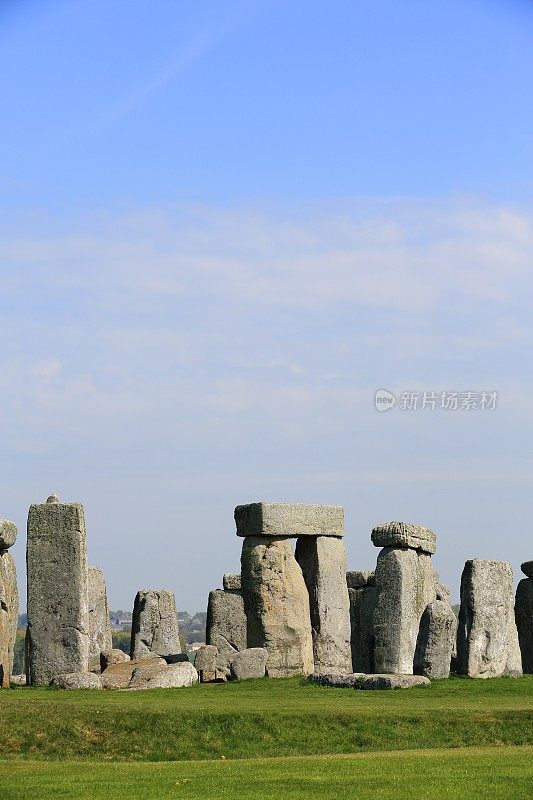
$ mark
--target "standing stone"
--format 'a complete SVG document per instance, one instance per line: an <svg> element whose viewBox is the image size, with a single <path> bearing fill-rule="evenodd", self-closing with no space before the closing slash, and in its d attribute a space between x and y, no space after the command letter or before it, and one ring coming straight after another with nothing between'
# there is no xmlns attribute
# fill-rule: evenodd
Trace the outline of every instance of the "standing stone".
<svg viewBox="0 0 533 800"><path fill-rule="evenodd" d="M516 593L515 612L515 619L518 632L520 651L521 649L522 668L524 673L529 674L533 674L533 578L528 577L521 580L518 584Z"/></svg>
<svg viewBox="0 0 533 800"><path fill-rule="evenodd" d="M47 503L32 505L29 510L27 548L27 605L28 619L27 642L27 664L28 684L48 684L55 675L88 671L89 639L86 538L84 507L77 503L61 503L53 495Z"/></svg>
<svg viewBox="0 0 533 800"><path fill-rule="evenodd" d="M16 568L14 560L8 550L16 540L17 530L14 523L6 520L0 520L0 687L9 687L13 666L15 641L18 622L19 601Z"/></svg>
<svg viewBox="0 0 533 800"><path fill-rule="evenodd" d="M522 674L521 658L514 615L513 598L513 574L511 566L507 562L475 559L466 562L461 579L461 601L457 639L457 664L459 673L474 677L483 678Z"/></svg>
<svg viewBox="0 0 533 800"><path fill-rule="evenodd" d="M248 536L244 539L241 560L241 576L244 605L247 621L247 632L248 648L263 647L268 651L267 674L272 677L282 677L291 675L312 673L314 668L313 645L310 618L309 598L302 571L293 554L293 547L289 538L266 536Z"/></svg>
<svg viewBox="0 0 533 800"><path fill-rule="evenodd" d="M314 659L314 671L339 671L348 673L352 672L350 609L350 602L346 580L346 552L344 540L340 538L318 536L298 538L296 546L296 559L301 568L309 596L310 617L312 630Z"/></svg>
<svg viewBox="0 0 533 800"><path fill-rule="evenodd" d="M130 654L131 660L149 658L157 655L162 657L169 662L175 660L182 654L174 593L169 590L152 590L142 589L137 594L135 599L132 620Z"/></svg>
<svg viewBox="0 0 533 800"><path fill-rule="evenodd" d="M374 651L375 647L374 624L374 615L377 599L377 592L374 584L369 583L358 588L349 588L351 629L351 640L352 668L355 673L374 673Z"/></svg>
<svg viewBox="0 0 533 800"><path fill-rule="evenodd" d="M242 595L238 590L223 591L218 589L210 592L208 602L206 626L206 643L216 647L218 652L216 659L216 671L228 676L230 672L230 661L236 652L246 649L247 645L247 624Z"/></svg>
<svg viewBox="0 0 533 800"><path fill-rule="evenodd" d="M385 547L379 552L375 574L377 597L377 602L374 617L375 651L374 656L376 673L413 674L413 662L421 617L427 605L436 599L436 575L431 563L431 557L428 553L411 549L402 549L394 547Z"/></svg>
<svg viewBox="0 0 533 800"><path fill-rule="evenodd" d="M457 621L454 613L449 603L438 599L428 604L422 615L414 659L414 673L418 675L424 675L429 678L449 678L450 668L454 643L456 637Z"/></svg>
<svg viewBox="0 0 533 800"><path fill-rule="evenodd" d="M113 646L107 599L105 578L103 573L98 567L88 566L88 600L89 622L89 670L94 671L100 671L101 665L101 655L112 650Z"/></svg>

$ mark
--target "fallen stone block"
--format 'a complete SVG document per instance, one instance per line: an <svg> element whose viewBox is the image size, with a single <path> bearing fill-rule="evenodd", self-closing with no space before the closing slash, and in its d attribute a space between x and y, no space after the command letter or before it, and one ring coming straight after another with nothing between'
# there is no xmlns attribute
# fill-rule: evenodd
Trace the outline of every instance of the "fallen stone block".
<svg viewBox="0 0 533 800"><path fill-rule="evenodd" d="M287 537L298 538L304 536L323 536L344 537L344 511L342 507L319 505L290 503L257 502L235 507L235 519L237 530L237 535L243 537L254 536Z"/></svg>
<svg viewBox="0 0 533 800"><path fill-rule="evenodd" d="M198 673L200 682L202 683L215 682L224 682L227 678L226 671L219 670L218 665L218 648L213 645L205 645L197 650L195 654L194 666Z"/></svg>
<svg viewBox="0 0 533 800"><path fill-rule="evenodd" d="M375 527L372 531L371 537L373 544L377 547L397 547L414 549L431 555L436 551L436 536L434 532L428 528L423 527L403 522L393 521Z"/></svg>
<svg viewBox="0 0 533 800"><path fill-rule="evenodd" d="M100 662L101 672L105 671L109 666L130 661L130 656L121 650L113 648L113 649L101 653Z"/></svg>
<svg viewBox="0 0 533 800"><path fill-rule="evenodd" d="M243 543L241 562L242 593L247 622L247 642L249 647L263 647L268 651L267 674L271 677L284 677L292 675L306 675L314 672L313 644L310 619L309 598L302 571L294 556L291 539L262 536L248 536Z"/></svg>
<svg viewBox="0 0 533 800"><path fill-rule="evenodd" d="M521 656L514 613L513 590L513 574L511 566L505 562L474 559L466 562L461 579L461 602L457 638L457 666L460 673L471 677L484 678L506 676L517 676L522 674Z"/></svg>
<svg viewBox="0 0 533 800"><path fill-rule="evenodd" d="M249 648L235 654L230 662L231 674L235 680L239 680L265 677L266 673L266 666L268 654L265 648Z"/></svg>
<svg viewBox="0 0 533 800"><path fill-rule="evenodd" d="M27 680L25 675L11 675L10 678L10 686L26 686L27 684Z"/></svg>
<svg viewBox="0 0 533 800"><path fill-rule="evenodd" d="M85 673L77 673L61 674L57 675L51 680L50 685L55 688L68 690L79 689L102 689L102 682L100 676L90 672Z"/></svg>
<svg viewBox="0 0 533 800"><path fill-rule="evenodd" d="M126 662L112 664L103 671L100 677L104 689L124 689L128 687L135 669L140 666L148 666L152 665L163 666L167 666L164 658L157 657L149 659L130 660Z"/></svg>
<svg viewBox="0 0 533 800"><path fill-rule="evenodd" d="M311 681L318 684L335 688L346 688L364 690L374 690L405 689L417 686L425 686L430 685L430 680L424 676L410 675L372 674L355 673L344 675L336 673L328 674L315 674L309 677Z"/></svg>
<svg viewBox="0 0 533 800"><path fill-rule="evenodd" d="M346 552L344 540L339 538L318 536L298 538L296 546L296 559L301 568L309 596L310 615L313 641L314 665L315 671L322 671L340 670L348 673L352 671L350 611L350 602L346 580Z"/></svg>
<svg viewBox="0 0 533 800"><path fill-rule="evenodd" d="M129 690L143 690L159 688L178 688L189 687L198 682L198 676L196 668L188 661L156 667L152 666L148 668L144 665L137 668L133 674L132 679L129 685Z"/></svg>

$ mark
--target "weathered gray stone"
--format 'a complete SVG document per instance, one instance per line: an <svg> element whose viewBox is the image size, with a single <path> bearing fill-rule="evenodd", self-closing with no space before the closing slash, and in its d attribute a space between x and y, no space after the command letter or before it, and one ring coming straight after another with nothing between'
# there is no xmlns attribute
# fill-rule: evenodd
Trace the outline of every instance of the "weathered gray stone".
<svg viewBox="0 0 533 800"><path fill-rule="evenodd" d="M178 688L189 687L198 682L198 675L193 665L188 661L184 661L175 664L163 665L159 667L149 666L140 666L134 672L128 688L131 690L142 690L160 688Z"/></svg>
<svg viewBox="0 0 533 800"><path fill-rule="evenodd" d="M8 549L14 545L17 537L17 527L15 523L9 520L4 519L0 519L0 551Z"/></svg>
<svg viewBox="0 0 533 800"><path fill-rule="evenodd" d="M315 671L325 671L340 670L348 673L352 671L350 612L350 604L346 579L346 552L344 540L339 538L318 536L298 538L296 546L296 559L301 568L308 592L313 642L314 662Z"/></svg>
<svg viewBox="0 0 533 800"><path fill-rule="evenodd" d="M374 673L374 650L375 646L374 625L374 615L377 599L377 591L375 585L370 584L357 589L349 589L350 605L352 666L355 673Z"/></svg>
<svg viewBox="0 0 533 800"><path fill-rule="evenodd" d="M0 687L10 687L10 678L13 668L15 638L18 624L19 600L16 568L14 560L10 553L5 550L0 550Z"/></svg>
<svg viewBox="0 0 533 800"><path fill-rule="evenodd" d="M268 654L265 648L249 648L235 654L230 663L231 674L234 679L239 680L265 677Z"/></svg>
<svg viewBox="0 0 533 800"><path fill-rule="evenodd" d="M449 678L452 654L457 628L457 620L451 607L446 600L435 600L426 607L421 619L414 659L414 674L423 675L429 678Z"/></svg>
<svg viewBox="0 0 533 800"><path fill-rule="evenodd" d="M112 635L108 609L105 578L103 573L98 567L88 566L88 603L89 625L89 670L98 672L101 668L101 653L112 651Z"/></svg>
<svg viewBox="0 0 533 800"><path fill-rule="evenodd" d="M444 585L440 583L437 583L436 595L436 599L446 602L450 605L450 593L449 588Z"/></svg>
<svg viewBox="0 0 533 800"><path fill-rule="evenodd" d="M228 676L230 671L229 662L235 653L247 648L247 623L242 596L240 592L232 591L213 590L209 594L206 625L206 641L208 645L215 646L218 651L216 672Z"/></svg>
<svg viewBox="0 0 533 800"><path fill-rule="evenodd" d="M76 689L102 689L102 682L100 676L89 672L77 672L57 675L51 680L50 685L56 688L69 690Z"/></svg>
<svg viewBox="0 0 533 800"><path fill-rule="evenodd" d="M430 685L430 681L427 677L409 674L405 675L399 674L368 674L356 673L345 675L334 673L327 674L323 673L310 676L312 682L327 686L338 688L345 688L365 690L379 690L402 689L412 688L418 686L426 686Z"/></svg>
<svg viewBox="0 0 533 800"><path fill-rule="evenodd" d="M533 560L531 561L527 561L522 563L521 566L521 570L524 574L530 578L533 578Z"/></svg>
<svg viewBox="0 0 533 800"><path fill-rule="evenodd" d="M247 639L249 647L264 647L268 650L267 674L272 677L280 677L298 674L310 674L314 668L313 650L308 593L301 569L295 558L290 539L264 536L251 536L244 539L241 560L242 591L247 621Z"/></svg>
<svg viewBox="0 0 533 800"><path fill-rule="evenodd" d="M100 666L103 673L110 665L119 664L130 661L130 656L121 650L114 648L101 653L100 658Z"/></svg>
<svg viewBox="0 0 533 800"><path fill-rule="evenodd" d="M507 562L475 559L466 562L461 579L461 603L457 639L457 665L459 673L474 677L484 678L508 675L518 675L522 673L521 658L514 615L513 590L513 574L511 566Z"/></svg>
<svg viewBox="0 0 533 800"><path fill-rule="evenodd" d="M27 684L27 680L25 675L11 675L10 680L10 686L26 686Z"/></svg>
<svg viewBox="0 0 533 800"><path fill-rule="evenodd" d="M135 669L140 666L146 667L155 665L159 667L166 666L165 659L158 657L148 659L130 660L126 662L116 663L109 666L103 671L100 677L104 689L124 689L128 687Z"/></svg>
<svg viewBox="0 0 533 800"><path fill-rule="evenodd" d="M375 527L372 531L371 537L373 544L377 547L398 547L414 549L420 551L430 554L434 553L436 549L436 536L434 532L427 528L403 522L393 521Z"/></svg>
<svg viewBox="0 0 533 800"><path fill-rule="evenodd" d="M86 538L84 510L82 504L51 502L30 506L28 520L27 561L27 602L28 622L27 645L27 673L30 684L48 684L55 675L88 671L89 643Z"/></svg>
<svg viewBox="0 0 533 800"><path fill-rule="evenodd" d="M385 547L378 555L376 570L376 579L377 601L374 616L374 629L375 641L374 658L376 671L380 673L412 674L414 656L421 617L427 605L436 599L436 575L431 563L431 557L426 553L415 550Z"/></svg>
<svg viewBox="0 0 533 800"><path fill-rule="evenodd" d="M375 570L370 571L348 571L346 574L346 582L349 589L358 589L366 586L375 585Z"/></svg>
<svg viewBox="0 0 533 800"><path fill-rule="evenodd" d="M240 574L224 574L223 579L223 589L226 591L241 591L241 578Z"/></svg>
<svg viewBox="0 0 533 800"><path fill-rule="evenodd" d="M242 537L253 536L288 537L298 538L302 536L327 536L342 537L344 533L344 512L342 507L294 503L257 502L235 507L235 520L237 528L237 535Z"/></svg>
<svg viewBox="0 0 533 800"><path fill-rule="evenodd" d="M200 682L204 683L225 681L227 678L226 670L220 670L218 666L218 648L213 645L205 645L197 650L195 654L194 666L198 673Z"/></svg>
<svg viewBox="0 0 533 800"><path fill-rule="evenodd" d="M533 674L533 578L526 578L519 581L516 593L515 612L515 618L518 634L521 653L522 665L523 672L527 674Z"/></svg>
<svg viewBox="0 0 533 800"><path fill-rule="evenodd" d="M157 655L169 660L175 661L177 655L182 654L174 593L167 589L157 590L142 589L136 594L132 618L132 626L130 656L132 660L147 658Z"/></svg>

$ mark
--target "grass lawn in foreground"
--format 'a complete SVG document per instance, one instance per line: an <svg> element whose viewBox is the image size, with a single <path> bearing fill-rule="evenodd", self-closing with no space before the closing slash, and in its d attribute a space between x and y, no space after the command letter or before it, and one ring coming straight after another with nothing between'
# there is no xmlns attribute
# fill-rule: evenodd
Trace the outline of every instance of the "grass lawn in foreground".
<svg viewBox="0 0 533 800"><path fill-rule="evenodd" d="M352 800L530 800L533 796L533 747L463 748L455 750L428 750L334 756L208 761L107 763L73 762L0 761L0 795L3 800L61 800L69 798L81 800L165 800L169 798L187 798L191 800L249 799L304 800L319 799Z"/></svg>
<svg viewBox="0 0 533 800"><path fill-rule="evenodd" d="M533 744L533 675L517 679L472 680L459 678L433 682L430 687L388 691L362 691L321 687L296 679L243 681L222 685L198 685L190 688L133 692L105 691L65 691L42 688L18 688L0 691L0 737L2 758L23 759L162 761L248 758L364 752L386 750Z"/></svg>

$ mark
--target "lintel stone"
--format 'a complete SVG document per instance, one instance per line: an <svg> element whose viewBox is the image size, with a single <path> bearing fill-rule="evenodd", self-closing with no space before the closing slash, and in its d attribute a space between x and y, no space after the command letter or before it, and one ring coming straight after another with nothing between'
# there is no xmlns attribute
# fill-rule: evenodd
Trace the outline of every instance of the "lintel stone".
<svg viewBox="0 0 533 800"><path fill-rule="evenodd" d="M379 548L390 547L408 548L431 554L435 553L436 547L436 536L434 532L428 528L403 522L394 521L376 526L372 531L371 538L374 545Z"/></svg>
<svg viewBox="0 0 533 800"><path fill-rule="evenodd" d="M242 537L253 536L286 537L298 538L304 536L330 536L339 538L344 536L344 511L342 507L311 504L293 503L255 502L249 504L237 506L234 513L237 530L237 535Z"/></svg>

